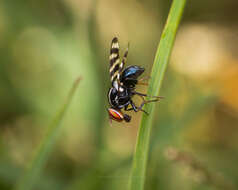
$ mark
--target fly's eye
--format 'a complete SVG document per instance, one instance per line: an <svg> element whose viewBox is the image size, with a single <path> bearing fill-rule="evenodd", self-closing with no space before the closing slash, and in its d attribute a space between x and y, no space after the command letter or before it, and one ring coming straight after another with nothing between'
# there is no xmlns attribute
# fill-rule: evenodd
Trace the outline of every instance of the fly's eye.
<svg viewBox="0 0 238 190"><path fill-rule="evenodd" d="M112 119L117 121L120 122L124 120L124 117L121 111L119 110L114 109L112 108L108 108L109 117Z"/></svg>

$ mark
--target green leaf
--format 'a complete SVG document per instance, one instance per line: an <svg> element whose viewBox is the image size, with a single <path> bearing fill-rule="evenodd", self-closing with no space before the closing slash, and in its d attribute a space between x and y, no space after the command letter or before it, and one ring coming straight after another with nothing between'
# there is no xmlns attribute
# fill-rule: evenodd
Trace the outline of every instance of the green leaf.
<svg viewBox="0 0 238 190"><path fill-rule="evenodd" d="M177 30L179 24L181 19L182 15L186 2L186 0L174 0L171 7L166 24L164 28L158 48L156 54L152 70L151 78L148 89L148 96L158 96L162 83L163 79L172 49ZM129 180L129 190L143 190L144 186L145 178L146 167L148 154L150 135L155 107L154 103L149 104L145 105L145 109L150 115L148 116L143 114L138 134L135 152L133 159L133 163L132 172L131 176Z"/></svg>
<svg viewBox="0 0 238 190"><path fill-rule="evenodd" d="M78 86L79 82L82 78L78 78L74 83L68 95L68 97L66 101L55 117L52 122L49 126L47 132L41 141L39 146L36 150L35 154L29 166L26 170L22 177L17 184L15 188L17 190L29 190L33 188L33 187L40 175L42 170L43 170L44 166L48 159L50 152L51 152L56 141L61 128L61 122L68 108Z"/></svg>

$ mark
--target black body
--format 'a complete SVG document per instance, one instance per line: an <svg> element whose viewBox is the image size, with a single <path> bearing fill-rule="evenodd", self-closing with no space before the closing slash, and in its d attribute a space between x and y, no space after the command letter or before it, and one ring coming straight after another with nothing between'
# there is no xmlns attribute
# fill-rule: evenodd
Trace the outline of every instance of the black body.
<svg viewBox="0 0 238 190"><path fill-rule="evenodd" d="M124 70L120 76L120 82L124 84L123 85L127 87L128 88L134 88L138 81L137 78L143 73L145 69L141 67L134 65L132 66L130 66L124 69Z"/></svg>
<svg viewBox="0 0 238 190"><path fill-rule="evenodd" d="M108 97L110 105L114 108L117 109L121 109L127 105L129 105L131 96L132 96L130 89L128 89L124 86L122 86L120 87L121 91L118 90L114 87L110 88L108 93Z"/></svg>
<svg viewBox="0 0 238 190"><path fill-rule="evenodd" d="M110 60L110 66L109 70L112 86L109 90L108 95L108 100L110 105L115 111L123 109L126 111L134 110L135 112L142 111L148 114L147 112L142 109L145 104L152 102L158 101L160 97L153 97L157 99L149 100L144 99L147 95L135 91L135 88L138 83L138 77L146 70L140 66L134 65L130 66L124 69L124 65L126 64L128 52L128 47L124 54L122 59L120 61L119 50L119 44L118 40L115 36L112 40L111 45L109 60ZM140 106L137 107L133 102L132 98L135 94L141 97L143 101ZM131 116L122 113L124 116L119 116L119 119L123 119L124 121L129 122L131 118ZM109 111L109 117L117 119L117 118L113 116L112 112ZM132 107L128 108L129 104Z"/></svg>
<svg viewBox="0 0 238 190"><path fill-rule="evenodd" d="M125 69L120 76L120 84L121 84L118 90L114 87L110 88L108 93L108 97L110 105L114 108L116 109L120 109L125 108L123 109L127 110L127 107L131 104L133 109L135 106L132 101L131 99L134 94L135 86L136 85L138 81L137 78L144 72L144 68L134 65L132 66L130 66Z"/></svg>

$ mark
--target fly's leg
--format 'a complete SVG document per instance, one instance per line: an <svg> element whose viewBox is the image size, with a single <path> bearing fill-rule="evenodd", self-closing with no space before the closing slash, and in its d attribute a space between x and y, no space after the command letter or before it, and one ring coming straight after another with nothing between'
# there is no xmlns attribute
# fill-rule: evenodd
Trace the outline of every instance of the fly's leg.
<svg viewBox="0 0 238 190"><path fill-rule="evenodd" d="M152 77L148 76L145 76L140 79L138 80L141 81L148 80Z"/></svg>
<svg viewBox="0 0 238 190"><path fill-rule="evenodd" d="M143 106L148 103L155 102L159 101L159 99L154 99L150 100L146 100L148 101L144 100L138 108L140 110L142 110ZM148 113L147 112L147 114L148 114Z"/></svg>
<svg viewBox="0 0 238 190"><path fill-rule="evenodd" d="M124 120L127 122L130 122L131 118L131 116L123 113ZM132 109L130 108L128 109L129 104L127 104L128 105L125 105L124 109L125 111L129 111Z"/></svg>
<svg viewBox="0 0 238 190"><path fill-rule="evenodd" d="M138 110L140 110L147 114L148 116L148 112L146 112L146 111L142 109L145 104L153 102L156 102L160 100L160 98L164 98L163 97L157 96L151 96L155 98L156 99L149 100L145 100L145 97L149 97L145 94L140 93L136 92L133 92L138 95L140 95L138 96L142 98L142 102L140 106L139 105Z"/></svg>
<svg viewBox="0 0 238 190"><path fill-rule="evenodd" d="M124 110L127 111L131 111L132 110L136 112L138 112L138 110L134 103L131 101L130 102L127 106L125 106ZM128 109L129 104L133 107L129 108Z"/></svg>
<svg viewBox="0 0 238 190"><path fill-rule="evenodd" d="M148 97L160 99L165 98L162 96L149 96L146 94L141 93L134 91L132 93L141 97Z"/></svg>
<svg viewBox="0 0 238 190"><path fill-rule="evenodd" d="M148 82L143 82L149 80L150 78L150 76L146 76L142 78L137 81L137 84L140 85L148 85Z"/></svg>
<svg viewBox="0 0 238 190"><path fill-rule="evenodd" d="M127 104L124 108L125 111L128 111L128 106Z"/></svg>
<svg viewBox="0 0 238 190"><path fill-rule="evenodd" d="M148 115L148 112L147 112L141 108L144 106L137 107L131 100L132 109L136 112L141 111Z"/></svg>
<svg viewBox="0 0 238 190"><path fill-rule="evenodd" d="M125 106L124 109L126 111L130 111L134 109L132 108L128 108L129 104Z"/></svg>
<svg viewBox="0 0 238 190"><path fill-rule="evenodd" d="M130 103L132 107L132 109L136 112L138 112L138 109L132 100Z"/></svg>
<svg viewBox="0 0 238 190"><path fill-rule="evenodd" d="M147 114L149 113L147 112L141 108L136 106L133 101L130 101L130 105L133 107L129 108L128 107L127 105L124 109L126 110L124 111L131 111L132 110L136 112L141 111L142 111Z"/></svg>

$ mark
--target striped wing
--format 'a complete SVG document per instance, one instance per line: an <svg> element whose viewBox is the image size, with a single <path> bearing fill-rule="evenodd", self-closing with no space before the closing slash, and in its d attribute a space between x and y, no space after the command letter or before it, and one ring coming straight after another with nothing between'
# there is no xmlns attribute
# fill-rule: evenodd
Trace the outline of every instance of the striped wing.
<svg viewBox="0 0 238 190"><path fill-rule="evenodd" d="M115 80L117 80L119 73L120 64L119 51L119 43L117 38L115 37L114 37L111 44L110 55L109 60L110 58L110 71L109 69L110 73L111 80L112 84Z"/></svg>
<svg viewBox="0 0 238 190"><path fill-rule="evenodd" d="M129 43L128 46L125 52L121 63L119 67L119 71L118 80L120 76L120 75L122 72L125 64L126 64L129 47Z"/></svg>

